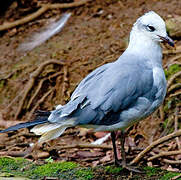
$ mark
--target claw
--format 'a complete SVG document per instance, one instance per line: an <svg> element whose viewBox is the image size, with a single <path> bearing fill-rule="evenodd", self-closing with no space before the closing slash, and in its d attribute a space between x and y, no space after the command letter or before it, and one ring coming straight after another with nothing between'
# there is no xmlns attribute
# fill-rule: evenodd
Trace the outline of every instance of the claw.
<svg viewBox="0 0 181 180"><path fill-rule="evenodd" d="M137 168L137 167L129 165L124 162L117 160L116 162L115 160L115 165L117 166L121 166L124 168L122 169L127 169L129 171L139 173L145 173Z"/></svg>

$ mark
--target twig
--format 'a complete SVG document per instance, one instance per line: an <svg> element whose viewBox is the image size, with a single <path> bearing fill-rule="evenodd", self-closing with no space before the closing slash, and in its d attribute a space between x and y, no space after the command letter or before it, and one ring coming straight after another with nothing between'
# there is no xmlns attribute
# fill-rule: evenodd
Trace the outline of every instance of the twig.
<svg viewBox="0 0 181 180"><path fill-rule="evenodd" d="M181 150L176 150L178 151L172 151L164 152L160 152L160 153L149 158L148 157L148 161L151 161L158 158L165 156L169 156L181 154Z"/></svg>
<svg viewBox="0 0 181 180"><path fill-rule="evenodd" d="M136 156L137 157L133 159L130 164L131 164L131 165L136 163L140 161L142 157L152 149L160 144L161 144L174 138L177 137L181 136L181 129L176 132L174 132L157 140L152 143L148 146Z"/></svg>
<svg viewBox="0 0 181 180"><path fill-rule="evenodd" d="M181 51L181 46L177 46L176 49L166 50L163 51L163 54L173 54L180 53Z"/></svg>
<svg viewBox="0 0 181 180"><path fill-rule="evenodd" d="M167 88L169 88L173 82L177 77L181 75L181 71L178 72L171 76L167 83Z"/></svg>
<svg viewBox="0 0 181 180"><path fill-rule="evenodd" d="M16 120L22 111L23 107L23 106L25 102L26 98L28 95L28 94L32 88L36 79L42 71L44 68L46 66L50 64L53 64L64 65L64 63L60 61L56 60L49 60L41 64L40 65L34 72L30 74L30 79L26 85L25 87L23 96L20 102L20 104L18 108L17 112L15 116L15 118Z"/></svg>
<svg viewBox="0 0 181 180"><path fill-rule="evenodd" d="M32 13L32 14L25 17L21 19L17 20L13 22L8 22L1 25L0 26L0 31L6 30L17 26L20 25L21 25L33 20L34 19L38 17L49 9L49 6L47 5L43 5L39 10L34 13Z"/></svg>
<svg viewBox="0 0 181 180"><path fill-rule="evenodd" d="M178 63L180 66L180 63L178 62L174 62L177 60L180 58L181 58L181 54L179 54L173 57L169 60L167 62L164 66L164 68L166 68L176 63Z"/></svg>
<svg viewBox="0 0 181 180"><path fill-rule="evenodd" d="M50 4L50 9L62 9L71 8L78 7L85 4L90 1L92 0L78 0L80 1L76 1L72 3L60 3L62 4L58 3L54 4Z"/></svg>
<svg viewBox="0 0 181 180"><path fill-rule="evenodd" d="M58 147L56 147L56 150L66 149L77 148L93 148L108 149L112 149L112 146L105 145L101 145L87 144L76 144L74 145L70 145ZM50 147L48 150L50 151L54 149L54 147Z"/></svg>
<svg viewBox="0 0 181 180"><path fill-rule="evenodd" d="M35 19L47 11L51 9L62 9L76 7L83 5L91 0L81 0L79 1L78 1L71 3L54 4L42 4L40 8L41 9L37 9L39 10L35 12L30 15L27 16L21 19L17 20L13 22L7 22L1 25L0 26L0 31L6 30L17 26L20 25L24 24Z"/></svg>
<svg viewBox="0 0 181 180"><path fill-rule="evenodd" d="M159 112L161 121L163 121L165 116L164 112L164 108L163 103L159 108Z"/></svg>
<svg viewBox="0 0 181 180"><path fill-rule="evenodd" d="M163 159L164 162L170 164L181 164L181 160L173 160Z"/></svg>
<svg viewBox="0 0 181 180"><path fill-rule="evenodd" d="M178 108L176 108L175 116L174 123L175 132L179 131L178 130ZM181 150L181 145L179 141L179 137L176 137L176 142L179 150L180 148Z"/></svg>
<svg viewBox="0 0 181 180"><path fill-rule="evenodd" d="M181 83L177 83L175 84L174 84L171 86L170 87L167 91L167 94L171 92L173 90L177 88L181 88Z"/></svg>
<svg viewBox="0 0 181 180"><path fill-rule="evenodd" d="M169 97L172 97L181 95L181 90L178 91L170 95Z"/></svg>

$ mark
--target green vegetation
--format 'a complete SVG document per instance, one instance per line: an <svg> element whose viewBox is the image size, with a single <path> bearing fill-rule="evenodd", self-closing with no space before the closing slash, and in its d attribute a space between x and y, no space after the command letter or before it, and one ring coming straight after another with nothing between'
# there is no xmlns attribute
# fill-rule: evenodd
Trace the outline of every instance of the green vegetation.
<svg viewBox="0 0 181 180"><path fill-rule="evenodd" d="M49 163L42 165L37 165L22 158L15 158L3 157L5 158L0 158L0 174L2 178L2 175L7 177L12 176L23 176L35 179L38 179L42 177L58 177L61 179L75 179L88 180L93 178L93 173L91 169L89 168L85 168L79 167L81 166L76 163L72 162L57 162Z"/></svg>
<svg viewBox="0 0 181 180"><path fill-rule="evenodd" d="M181 71L181 66L177 64L175 64L171 65L168 69L169 70L165 70L165 75L168 80L171 76L172 75L180 71Z"/></svg>
<svg viewBox="0 0 181 180"><path fill-rule="evenodd" d="M116 174L120 172L120 171L124 169L121 167L110 166L106 166L105 169L105 170L107 173Z"/></svg>
<svg viewBox="0 0 181 180"><path fill-rule="evenodd" d="M161 180L170 180L174 177L179 176L181 175L181 173L173 172L168 172L164 174L160 179ZM177 177L179 178L176 178L176 180L181 180L181 177Z"/></svg>
<svg viewBox="0 0 181 180"><path fill-rule="evenodd" d="M46 177L57 177L61 180L65 179L74 180L79 180L104 179L123 179L129 176L130 174L129 172L120 167L115 167L114 165L108 166L98 166L94 168L88 167L82 167L78 164L74 162L52 162L53 159L51 157L46 160L47 164L41 165L36 164L30 161L26 160L22 158L17 158L3 157L1 158L0 159L0 180L2 176L3 177L13 177L13 179L29 179L27 178L34 179L40 179ZM132 178L133 180L142 179L150 179L168 180L172 178L173 177L180 175L179 173L175 173L161 170L162 169L151 167L143 167L142 169L144 173L145 174L140 174L134 173Z"/></svg>
<svg viewBox="0 0 181 180"><path fill-rule="evenodd" d="M143 168L145 172L147 175L147 176L152 177L150 176L155 176L156 174L160 174L158 173L162 170L161 169L153 167L145 167Z"/></svg>

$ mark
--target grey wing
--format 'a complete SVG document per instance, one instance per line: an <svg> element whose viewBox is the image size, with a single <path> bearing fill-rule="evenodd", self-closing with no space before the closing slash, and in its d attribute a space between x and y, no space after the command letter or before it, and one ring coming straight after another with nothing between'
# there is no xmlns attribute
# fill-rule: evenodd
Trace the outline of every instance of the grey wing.
<svg viewBox="0 0 181 180"><path fill-rule="evenodd" d="M100 85L98 86L98 82L94 84L94 87L92 87L92 91L90 90L87 95L87 98L90 103L88 106L98 114L98 116L95 115L95 118L88 122L87 119L80 118L80 125L85 123L90 124L104 124L104 125L108 124L110 125L115 123L119 120L118 115L119 117L120 112L128 109L133 106L136 101L139 97L143 97L147 98L151 101L153 100L156 89L153 85L153 74L152 69L147 67L143 67L144 65L137 64L127 65L125 64L120 67L116 67L109 72L108 70L104 75L104 78L99 81Z"/></svg>
<svg viewBox="0 0 181 180"><path fill-rule="evenodd" d="M82 80L74 91L72 95L71 96L71 100L73 100L82 95L86 93L87 89L89 89L91 85L97 81L101 78L102 78L103 73L112 65L112 63L108 63L108 64L103 65L99 67L93 71L89 74Z"/></svg>
<svg viewBox="0 0 181 180"><path fill-rule="evenodd" d="M139 63L138 64L133 61L131 65L126 63L119 65L115 63L107 64L97 69L90 74L81 82L72 95L71 100L65 105L60 109L53 111L49 119L52 122L59 122L65 119L72 118L76 118L76 124L114 124L118 118L114 118L109 116L109 114L117 115L117 113L126 109L131 106L136 99L141 96L146 96L149 92L153 85L153 78L152 69ZM106 121L104 117L108 117Z"/></svg>

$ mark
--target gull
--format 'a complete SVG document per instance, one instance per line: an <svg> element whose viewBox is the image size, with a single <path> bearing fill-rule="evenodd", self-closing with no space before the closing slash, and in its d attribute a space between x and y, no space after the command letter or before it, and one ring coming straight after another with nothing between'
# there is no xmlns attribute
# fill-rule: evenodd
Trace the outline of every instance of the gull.
<svg viewBox="0 0 181 180"><path fill-rule="evenodd" d="M127 48L121 56L114 62L106 64L97 68L81 81L77 88L74 91L69 102L64 105L60 105L54 110L48 112L40 111L34 121L18 124L7 129L0 131L2 133L16 130L27 127L32 127L31 132L41 136L38 142L44 142L58 137L68 128L76 126L79 126L93 129L95 132L100 131L108 131L111 133L115 162L115 164L132 171L139 172L126 163L126 157L124 148L125 136L125 132L126 128L145 118L154 112L162 103L166 94L166 81L162 65L162 49L160 45L161 42L165 42L174 47L174 42L167 34L164 20L156 13L151 10L137 19L132 28L130 35L129 43ZM117 157L115 131L121 130L122 134L121 139L121 147L122 163Z"/></svg>

